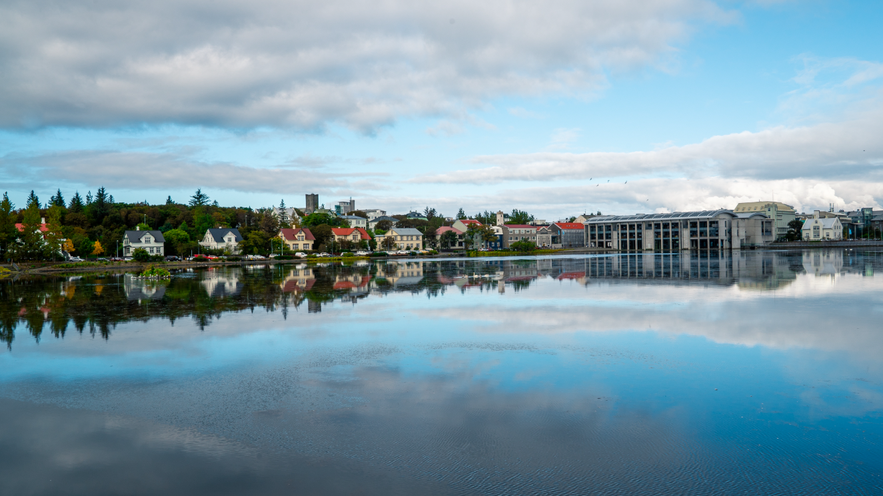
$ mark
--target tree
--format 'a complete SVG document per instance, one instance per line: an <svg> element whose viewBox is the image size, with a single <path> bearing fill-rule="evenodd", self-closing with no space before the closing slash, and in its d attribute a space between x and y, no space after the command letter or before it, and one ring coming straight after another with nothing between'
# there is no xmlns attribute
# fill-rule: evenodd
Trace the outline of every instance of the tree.
<svg viewBox="0 0 883 496"><path fill-rule="evenodd" d="M101 241L95 241L93 248L92 255L100 255L104 253L104 250L100 242Z"/></svg>
<svg viewBox="0 0 883 496"><path fill-rule="evenodd" d="M375 225L375 231L380 230L385 232L392 228L392 222L388 220L384 220L377 222Z"/></svg>
<svg viewBox="0 0 883 496"><path fill-rule="evenodd" d="M396 246L396 241L393 235L388 235L384 237L382 243L381 241L381 245L386 251L393 250Z"/></svg>
<svg viewBox="0 0 883 496"><path fill-rule="evenodd" d="M137 248L132 252L132 257L135 261L142 262L146 262L151 259L151 255L145 249L141 248Z"/></svg>
<svg viewBox="0 0 883 496"><path fill-rule="evenodd" d="M269 243L270 241L270 236L259 230L254 230L242 239L244 240L239 243L240 252L244 254L252 255L269 253L270 249Z"/></svg>
<svg viewBox="0 0 883 496"><path fill-rule="evenodd" d="M326 224L321 224L310 228L310 232L314 235L316 241L314 245L319 249L324 250L328 247L330 247L330 243L333 236L332 227Z"/></svg>
<svg viewBox="0 0 883 496"><path fill-rule="evenodd" d="M60 207L66 207L65 202L62 194L60 190L61 189L58 189L56 195L52 196L50 200L50 205L52 205Z"/></svg>
<svg viewBox="0 0 883 496"><path fill-rule="evenodd" d="M146 231L152 230L151 229L151 227L149 225L142 222L137 224L136 227L137 230Z"/></svg>
<svg viewBox="0 0 883 496"><path fill-rule="evenodd" d="M786 240L791 241L800 241L802 238L802 232L803 222L799 219L795 219L788 223L789 229L786 234Z"/></svg>
<svg viewBox="0 0 883 496"><path fill-rule="evenodd" d="M467 238L473 250L488 243L496 241L497 237L492 227L485 225L478 226L474 225L469 225L467 229Z"/></svg>
<svg viewBox="0 0 883 496"><path fill-rule="evenodd" d="M28 208L32 206L32 205L36 205L36 206L38 210L41 206L38 196L35 194L34 190L31 190L26 202L26 208Z"/></svg>
<svg viewBox="0 0 883 496"><path fill-rule="evenodd" d="M435 208L432 208L428 206L426 206L423 212L424 216L428 220L432 220L433 218L438 216L438 214Z"/></svg>
<svg viewBox="0 0 883 496"><path fill-rule="evenodd" d="M19 243L12 243L15 253L15 258L20 259L38 259L42 257L45 243L41 229L41 222L39 206L37 202L31 202L29 206L25 209L22 230L19 234Z"/></svg>
<svg viewBox="0 0 883 496"><path fill-rule="evenodd" d="M520 253L528 253L536 249L536 245L529 241L525 240L521 240L511 244L510 247L511 250L516 251Z"/></svg>
<svg viewBox="0 0 883 496"><path fill-rule="evenodd" d="M17 235L17 231L15 227L15 219L13 215L14 205L9 199L5 191L0 202L0 254L4 255L3 259L6 259L6 254L8 250L9 243L16 239Z"/></svg>
<svg viewBox="0 0 883 496"><path fill-rule="evenodd" d="M348 227L348 224L344 220L325 213L313 213L304 218L302 223L303 227L308 227L308 228L324 224L333 227Z"/></svg>
<svg viewBox="0 0 883 496"><path fill-rule="evenodd" d="M208 195L202 192L200 187L191 198L189 205L192 207L199 207L208 205L210 200Z"/></svg>
<svg viewBox="0 0 883 496"><path fill-rule="evenodd" d="M457 214L456 218L460 220L467 219L467 216L462 208L460 208Z"/></svg>
<svg viewBox="0 0 883 496"><path fill-rule="evenodd" d="M93 196L90 189L90 191L87 192L86 199L86 205L91 205L93 201Z"/></svg>
<svg viewBox="0 0 883 496"><path fill-rule="evenodd" d="M289 228L290 226L289 219L287 213L285 203L283 198L280 202L279 208L280 212L279 217L279 223L282 228Z"/></svg>
<svg viewBox="0 0 883 496"><path fill-rule="evenodd" d="M534 221L534 216L529 214L525 211L522 211L518 209L514 209L510 215L509 220L505 224L529 224Z"/></svg>
<svg viewBox="0 0 883 496"><path fill-rule="evenodd" d="M170 195L167 197L166 204L167 205L174 205L175 203L172 199Z"/></svg>
<svg viewBox="0 0 883 496"><path fill-rule="evenodd" d="M74 196L71 200L68 209L69 213L81 213L85 206L83 200L77 191Z"/></svg>
<svg viewBox="0 0 883 496"><path fill-rule="evenodd" d="M269 210L265 209L261 209L258 213L259 218L258 221L258 225L259 229L270 236L276 236L280 229L280 224L276 216Z"/></svg>
<svg viewBox="0 0 883 496"><path fill-rule="evenodd" d="M449 249L456 244L458 240L458 235L453 231L450 230L446 231L440 236L439 241L440 246L444 249Z"/></svg>
<svg viewBox="0 0 883 496"><path fill-rule="evenodd" d="M73 241L74 240L68 239L67 238L64 242L63 246L63 250L69 253L76 251Z"/></svg>
<svg viewBox="0 0 883 496"><path fill-rule="evenodd" d="M64 238L62 231L61 218L64 206L53 205L49 208L48 215L47 230L45 233L45 250L44 254L49 258L54 258L59 255L63 248Z"/></svg>

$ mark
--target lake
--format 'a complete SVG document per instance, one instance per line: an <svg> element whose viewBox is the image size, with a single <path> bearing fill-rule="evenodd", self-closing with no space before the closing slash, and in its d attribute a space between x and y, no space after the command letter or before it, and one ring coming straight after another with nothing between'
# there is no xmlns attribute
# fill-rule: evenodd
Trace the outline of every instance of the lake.
<svg viewBox="0 0 883 496"><path fill-rule="evenodd" d="M176 272L170 281L148 282L119 273L0 280L0 494L9 495L542 494L883 494L883 250L819 250L382 261L314 266L303 264L208 268Z"/></svg>

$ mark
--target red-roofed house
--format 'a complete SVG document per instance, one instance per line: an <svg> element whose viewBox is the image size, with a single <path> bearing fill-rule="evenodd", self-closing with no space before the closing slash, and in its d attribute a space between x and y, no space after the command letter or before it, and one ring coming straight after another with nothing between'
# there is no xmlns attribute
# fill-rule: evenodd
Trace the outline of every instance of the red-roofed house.
<svg viewBox="0 0 883 496"><path fill-rule="evenodd" d="M45 224L45 219L41 218L40 231L44 233L48 232L48 227L46 223ZM24 224L20 223L16 223L15 225L16 229L20 232L24 232Z"/></svg>
<svg viewBox="0 0 883 496"><path fill-rule="evenodd" d="M557 235L562 248L582 248L586 246L585 233L585 225L580 223L559 222L551 225L553 235Z"/></svg>
<svg viewBox="0 0 883 496"><path fill-rule="evenodd" d="M436 238L440 246L445 249L451 249L460 250L464 249L464 231L448 226L443 226L436 229ZM453 232L456 237L456 241L454 241L448 246L441 246L442 235L446 232Z"/></svg>
<svg viewBox="0 0 883 496"><path fill-rule="evenodd" d="M363 241L367 242L370 238L367 232L364 228L332 228L332 232L334 236L334 241L338 243L346 241L356 245Z"/></svg>
<svg viewBox="0 0 883 496"><path fill-rule="evenodd" d="M279 236L291 251L309 251L314 249L315 238L309 229L303 228L280 229Z"/></svg>

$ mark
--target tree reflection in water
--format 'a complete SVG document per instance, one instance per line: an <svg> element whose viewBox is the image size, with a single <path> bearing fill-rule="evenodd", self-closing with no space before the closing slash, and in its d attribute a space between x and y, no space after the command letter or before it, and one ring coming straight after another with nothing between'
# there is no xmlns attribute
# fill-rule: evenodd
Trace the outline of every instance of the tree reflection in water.
<svg viewBox="0 0 883 496"><path fill-rule="evenodd" d="M355 303L371 295L380 296L396 292L423 294L430 298L444 294L447 289L490 291L526 291L537 278L569 279L585 286L594 282L616 280L668 284L703 284L736 285L745 290L774 290L792 283L798 273L825 277L844 272L872 273L883 265L882 253L835 250L813 250L800 252L759 252L743 253L713 252L662 254L626 254L610 256L560 257L520 259L465 259L434 261L412 260L310 265L305 264L210 268L177 272L169 281L143 281L124 273L58 277L42 276L0 281L0 338L10 350L17 332L26 329L38 342L46 331L62 339L72 326L78 333L88 332L108 340L114 328L121 323L159 318L174 323L179 319L191 317L202 331L225 312L279 311L286 320L290 309L306 304L309 312L320 312L323 305L337 300Z"/></svg>

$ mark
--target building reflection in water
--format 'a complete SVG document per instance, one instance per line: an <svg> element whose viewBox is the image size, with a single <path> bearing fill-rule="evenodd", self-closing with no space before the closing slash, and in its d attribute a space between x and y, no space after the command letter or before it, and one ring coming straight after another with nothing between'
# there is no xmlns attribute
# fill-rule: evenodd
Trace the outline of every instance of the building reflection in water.
<svg viewBox="0 0 883 496"><path fill-rule="evenodd" d="M846 274L873 276L876 268L883 266L883 252L821 249L789 252L765 251L709 251L656 254L651 253L514 259L407 260L352 264L288 265L215 268L177 273L170 281L147 281L120 275L85 275L67 279L46 277L0 281L0 339L10 346L20 324L38 341L47 325L55 337L63 337L70 323L78 332L89 329L108 339L117 323L154 318L176 320L191 316L202 329L225 312L253 311L257 308L282 312L283 318L306 302L308 313L322 312L323 306L335 302L356 303L362 299L400 292L438 296L449 290L503 293L526 290L539 280L547 279L587 286L595 283L734 286L742 290L766 291L786 287L801 275L834 278Z"/></svg>

